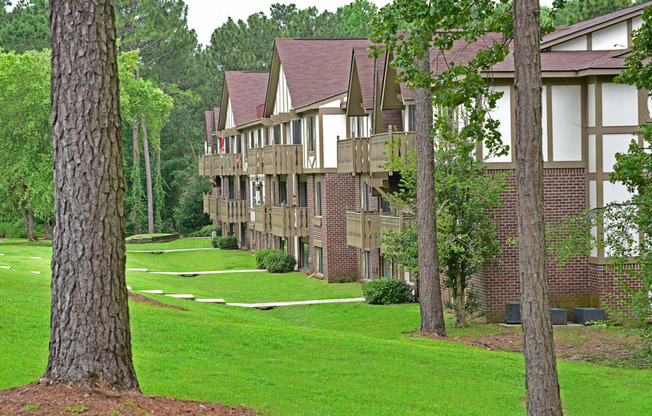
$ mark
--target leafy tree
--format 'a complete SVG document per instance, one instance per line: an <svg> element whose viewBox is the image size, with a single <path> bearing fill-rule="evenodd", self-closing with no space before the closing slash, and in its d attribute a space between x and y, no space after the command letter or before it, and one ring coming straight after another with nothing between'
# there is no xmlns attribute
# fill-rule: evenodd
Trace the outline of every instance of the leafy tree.
<svg viewBox="0 0 652 416"><path fill-rule="evenodd" d="M501 251L496 235L496 227L491 211L501 206L500 196L506 187L505 175L485 175L486 167L474 155L475 142L465 138L460 138L453 134L446 138L436 134L434 161L436 177L437 232L440 273L445 275L444 285L451 290L452 298L449 306L454 310L456 327L467 327L467 315L472 315L479 312L479 305L472 291L468 297L469 281L486 261L492 261ZM398 232L389 232L384 240L388 257L411 271L418 272L418 265L416 228L412 227ZM390 169L401 172L401 190L392 195L397 203L413 212L417 210L416 197L416 165L414 157L390 161Z"/></svg>
<svg viewBox="0 0 652 416"><path fill-rule="evenodd" d="M65 383L80 386L101 387L119 390L139 390L138 381L133 367L127 291L125 279L125 230L123 156L119 102L117 51L112 0L52 0L49 7L52 20L52 79L51 84L55 198L55 216L58 228L53 240L51 332L48 362L43 379L49 384Z"/></svg>
<svg viewBox="0 0 652 416"><path fill-rule="evenodd" d="M554 20L555 26L565 26L607 14L648 0L641 0L637 1L629 0L567 0L562 8L557 11Z"/></svg>
<svg viewBox="0 0 652 416"><path fill-rule="evenodd" d="M5 7L10 3L6 0L0 0L0 47L8 51L15 51L19 54L29 50L41 50L49 48L50 41L49 36L48 9L48 4L47 0L19 0L11 11L7 13Z"/></svg>
<svg viewBox="0 0 652 416"><path fill-rule="evenodd" d="M193 169L185 171L182 179L184 186L181 186L183 190L179 199L179 203L174 210L174 219L176 227L180 232L186 234L199 229L211 222L207 214L203 213L203 194L211 191L210 183L207 178L201 177Z"/></svg>
<svg viewBox="0 0 652 416"><path fill-rule="evenodd" d="M0 184L4 196L3 205L9 204L19 208L26 226L29 240L34 242L34 215L46 221L52 221L53 215L52 148L49 111L50 56L48 51L40 52L30 51L20 55L13 52L6 53L0 52L0 101L0 146L3 150L0 154L0 175L3 179Z"/></svg>

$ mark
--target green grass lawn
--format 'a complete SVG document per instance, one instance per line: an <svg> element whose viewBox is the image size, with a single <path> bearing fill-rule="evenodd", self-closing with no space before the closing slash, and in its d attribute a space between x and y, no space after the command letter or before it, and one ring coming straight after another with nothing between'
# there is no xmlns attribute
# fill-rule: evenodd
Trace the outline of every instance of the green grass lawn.
<svg viewBox="0 0 652 416"><path fill-rule="evenodd" d="M418 328L419 314L415 304L384 307L361 304L321 305L261 311L156 297L163 301L185 307L187 312L130 301L135 366L143 393L248 406L265 415L524 415L523 358L518 354L487 351L451 342L444 342L410 335ZM20 271L17 267L0 272L0 389L36 381L43 373L47 358L49 314L49 273L37 275ZM652 413L652 370L615 369L582 363L559 362L562 397L567 415L648 415ZM0 264L18 259L25 254L46 257L40 247L10 246L0 242ZM241 284L242 295L252 287ZM341 285L322 285L322 291Z"/></svg>
<svg viewBox="0 0 652 416"><path fill-rule="evenodd" d="M126 246L127 250L168 250L181 249L204 248L212 248L211 241L210 239L192 239L180 239L165 243L156 243L134 244L129 244L128 240Z"/></svg>

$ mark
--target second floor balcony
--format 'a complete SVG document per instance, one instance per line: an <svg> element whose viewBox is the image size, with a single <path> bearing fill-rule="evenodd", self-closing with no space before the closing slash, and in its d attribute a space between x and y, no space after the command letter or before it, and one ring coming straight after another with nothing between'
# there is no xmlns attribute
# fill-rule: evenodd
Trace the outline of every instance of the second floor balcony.
<svg viewBox="0 0 652 416"><path fill-rule="evenodd" d="M254 213L254 230L265 233L272 233L272 214L270 205L255 205L253 209Z"/></svg>
<svg viewBox="0 0 652 416"><path fill-rule="evenodd" d="M394 215L387 213L383 213L380 217L381 248L381 251L384 251L386 245L382 243L382 240L388 231L399 232L407 228L410 228L417 220L411 215Z"/></svg>
<svg viewBox="0 0 652 416"><path fill-rule="evenodd" d="M369 171L369 138L350 138L352 139L341 140L337 142L337 161L338 173L360 173Z"/></svg>
<svg viewBox="0 0 652 416"><path fill-rule="evenodd" d="M247 200L222 199L218 199L218 219L224 223L238 223L247 222L247 215L248 211L247 206Z"/></svg>
<svg viewBox="0 0 652 416"><path fill-rule="evenodd" d="M370 250L380 247L381 239L380 232L381 228L380 223L380 217L381 213L375 212L356 212L346 211L346 233L347 245L359 248L363 250Z"/></svg>
<svg viewBox="0 0 652 416"><path fill-rule="evenodd" d="M247 172L244 171L244 154L217 154L215 155L209 155L201 156L199 160L199 174L202 176L206 176L210 177L215 176L220 176L243 175Z"/></svg>
<svg viewBox="0 0 652 416"><path fill-rule="evenodd" d="M263 168L263 148L251 148L247 150L247 175L256 175L264 173Z"/></svg>
<svg viewBox="0 0 652 416"><path fill-rule="evenodd" d="M263 173L267 175L281 175L288 174L303 173L303 145L273 145L264 147L263 152Z"/></svg>
<svg viewBox="0 0 652 416"><path fill-rule="evenodd" d="M408 155L410 151L415 150L414 142L415 132L396 132L390 131L384 133L372 135L369 141L369 169L371 173L385 172L388 170L383 166L393 157L403 157Z"/></svg>
<svg viewBox="0 0 652 416"><path fill-rule="evenodd" d="M308 236L309 231L308 216L308 211L306 207L286 206L273 206L271 209L271 231L274 235L285 238L294 237L301 237Z"/></svg>

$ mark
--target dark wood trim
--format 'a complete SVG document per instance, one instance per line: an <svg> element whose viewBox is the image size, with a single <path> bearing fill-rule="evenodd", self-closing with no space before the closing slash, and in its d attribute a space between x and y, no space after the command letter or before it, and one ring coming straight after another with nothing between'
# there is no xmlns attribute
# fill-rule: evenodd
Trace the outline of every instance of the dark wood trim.
<svg viewBox="0 0 652 416"><path fill-rule="evenodd" d="M632 18L631 18L627 20L627 47L630 48L633 46L632 33L633 28L632 30L633 25Z"/></svg>
<svg viewBox="0 0 652 416"><path fill-rule="evenodd" d="M319 164L318 169L323 168L324 164L324 118L323 113L322 115L320 111L319 118L319 136L318 134L319 140L318 139L319 146Z"/></svg>
<svg viewBox="0 0 652 416"><path fill-rule="evenodd" d="M587 33L586 38L587 36L587 51L592 51L592 33Z"/></svg>
<svg viewBox="0 0 652 416"><path fill-rule="evenodd" d="M516 143L516 122L515 118L516 104L515 90L512 84L509 89L510 97L510 116L511 132L510 155L511 163L515 163L516 159L515 155Z"/></svg>
<svg viewBox="0 0 652 416"><path fill-rule="evenodd" d="M639 129L639 126L609 126L601 127L595 126L597 127L587 127L588 134L599 134L597 133L606 134L629 134L633 133Z"/></svg>
<svg viewBox="0 0 652 416"><path fill-rule="evenodd" d="M328 108L320 108L319 110L319 114L322 115L346 115L346 113L343 109L339 108L330 107Z"/></svg>
<svg viewBox="0 0 652 416"><path fill-rule="evenodd" d="M546 122L547 130L547 137L545 138L547 141L547 161L552 163L553 159L553 117L552 94L552 85L544 85L544 88L546 88L546 108L547 118Z"/></svg>

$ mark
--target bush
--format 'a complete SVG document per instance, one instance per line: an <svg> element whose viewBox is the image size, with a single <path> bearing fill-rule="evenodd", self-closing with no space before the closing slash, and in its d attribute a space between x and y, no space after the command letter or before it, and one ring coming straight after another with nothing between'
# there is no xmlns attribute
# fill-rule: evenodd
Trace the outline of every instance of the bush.
<svg viewBox="0 0 652 416"><path fill-rule="evenodd" d="M273 252L268 254L265 258L265 268L271 273L283 273L293 271L296 264L296 259L291 255L279 250L274 250Z"/></svg>
<svg viewBox="0 0 652 416"><path fill-rule="evenodd" d="M410 303L414 301L414 298L411 287L403 280L388 278L382 278L366 283L362 286L362 291L367 303L372 304L387 304Z"/></svg>
<svg viewBox="0 0 652 416"><path fill-rule="evenodd" d="M262 250L255 253L256 268L260 269L266 269L266 258L271 254L275 252L283 252L278 250L266 249L267 250Z"/></svg>
<svg viewBox="0 0 652 416"><path fill-rule="evenodd" d="M239 244L237 238L233 236L225 236L221 237L217 237L212 240L212 244L214 248L219 248L225 250L234 250L239 249Z"/></svg>
<svg viewBox="0 0 652 416"><path fill-rule="evenodd" d="M215 231L219 237L222 233L222 229L221 225L210 225L203 227L203 228L188 235L191 237L210 237L212 236L212 232Z"/></svg>

